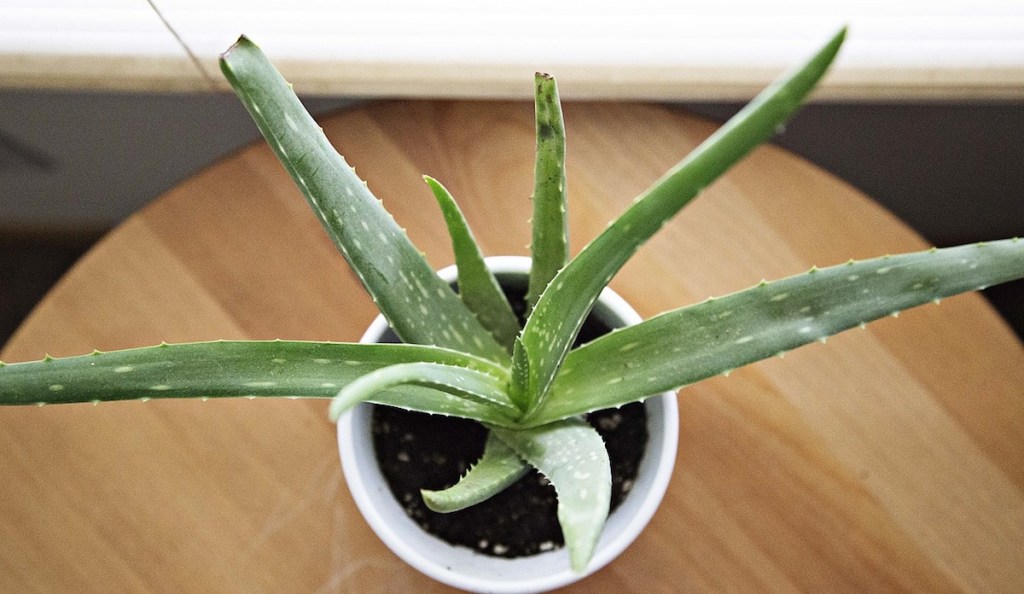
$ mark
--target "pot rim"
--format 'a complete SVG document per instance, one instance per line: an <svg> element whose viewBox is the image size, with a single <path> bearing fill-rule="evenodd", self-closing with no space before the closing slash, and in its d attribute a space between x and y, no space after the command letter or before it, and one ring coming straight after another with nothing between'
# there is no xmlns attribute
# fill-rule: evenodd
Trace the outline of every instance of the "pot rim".
<svg viewBox="0 0 1024 594"><path fill-rule="evenodd" d="M664 495L674 468L678 439L678 407L674 393L666 393L647 399L649 440L633 488L619 507L610 515L593 558L584 573L572 572L564 548L531 556L511 559L489 556L447 542L424 531L407 516L391 493L379 470L370 437L369 422L372 405L361 405L343 415L338 421L338 443L346 482L361 513L379 538L401 559L424 574L445 584L476 592L538 592L565 586L597 571L620 554L636 539L655 513ZM605 287L593 311L618 326L637 324L642 319L619 295ZM530 258L521 256L486 257L487 265L498 277L529 274ZM361 342L375 342L389 327L383 315L377 315L361 338ZM457 272L454 264L437 272L446 282L454 282Z"/></svg>

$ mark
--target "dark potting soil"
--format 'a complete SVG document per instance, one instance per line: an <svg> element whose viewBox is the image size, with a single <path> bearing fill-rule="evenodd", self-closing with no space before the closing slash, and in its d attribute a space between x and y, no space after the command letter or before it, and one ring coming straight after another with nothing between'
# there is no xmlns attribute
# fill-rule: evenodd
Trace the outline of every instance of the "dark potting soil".
<svg viewBox="0 0 1024 594"><path fill-rule="evenodd" d="M453 485L482 454L488 432L479 423L462 419L407 411L375 405L373 416L374 443L379 464L392 492L409 516L425 530L452 544L462 545L487 554L504 557L516 557L534 554L563 546L563 540L556 514L557 499L554 489L542 475L534 470L507 489L486 501L460 511L444 514L429 511L422 499L420 489L441 489ZM647 443L646 412L644 404L634 403L618 408L591 413L587 418L605 440L612 468L611 508L615 509L630 491Z"/></svg>
<svg viewBox="0 0 1024 594"><path fill-rule="evenodd" d="M486 429L474 421L407 411L374 405L372 425L376 453L381 470L393 494L409 516L428 532L452 544L465 546L488 555L511 558L531 555L561 547L564 543L557 517L557 499L555 491L546 478L534 470L507 489L488 500L460 511L444 514L427 509L419 489L439 490L453 485L482 454L487 435ZM615 510L631 489L648 441L646 407L638 402L617 408L593 412L586 418L604 439L610 459L612 480L611 509ZM608 328L590 318L581 330L576 344L585 343L607 332ZM510 295L514 308L523 302L520 294Z"/></svg>

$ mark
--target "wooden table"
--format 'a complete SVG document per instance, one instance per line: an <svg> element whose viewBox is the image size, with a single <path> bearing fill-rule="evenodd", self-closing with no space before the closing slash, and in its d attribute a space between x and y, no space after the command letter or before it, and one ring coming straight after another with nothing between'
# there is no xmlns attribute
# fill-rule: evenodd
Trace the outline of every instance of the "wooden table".
<svg viewBox="0 0 1024 594"><path fill-rule="evenodd" d="M662 507L640 539L613 564L579 584L577 591L782 590L1024 591L1024 348L981 297L970 294L925 307L681 391L681 443L674 477ZM341 478L334 431L322 402L242 400L5 408L0 414L0 592L166 591L179 592L441 591L445 588L408 569L375 538L355 509ZM261 142L195 175L122 225L87 255L43 301L2 353L8 361L177 341L224 338L355 340L376 312L271 153ZM762 148L712 187L637 255L611 284L645 316L811 267L925 246L908 228L849 186L779 149ZM524 254L532 176L532 106L523 103L401 102L374 104L326 119L323 126L436 267L453 261L443 223L419 174L433 175L454 191L488 254ZM708 123L652 106L572 103L566 107L573 249L577 250L658 175L712 130Z"/></svg>

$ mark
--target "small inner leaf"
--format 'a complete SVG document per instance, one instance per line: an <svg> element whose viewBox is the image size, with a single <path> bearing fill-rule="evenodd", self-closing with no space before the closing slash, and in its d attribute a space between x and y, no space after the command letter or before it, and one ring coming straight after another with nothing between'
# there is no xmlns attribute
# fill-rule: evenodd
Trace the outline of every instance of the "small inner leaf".
<svg viewBox="0 0 1024 594"><path fill-rule="evenodd" d="M424 501L431 510L441 513L448 513L461 510L486 500L502 491L524 476L531 469L519 456L492 433L488 437L482 457L455 485L439 491L421 490Z"/></svg>
<svg viewBox="0 0 1024 594"><path fill-rule="evenodd" d="M514 341L520 330L518 319L496 279L486 265L480 249L460 209L448 190L431 177L424 176L442 211L452 241L458 273L459 296L468 309L475 314L480 322L511 355Z"/></svg>

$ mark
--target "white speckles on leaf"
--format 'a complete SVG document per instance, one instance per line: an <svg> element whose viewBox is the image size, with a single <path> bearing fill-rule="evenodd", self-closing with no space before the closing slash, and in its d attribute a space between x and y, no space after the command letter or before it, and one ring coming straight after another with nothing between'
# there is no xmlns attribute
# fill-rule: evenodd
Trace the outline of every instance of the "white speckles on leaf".
<svg viewBox="0 0 1024 594"><path fill-rule="evenodd" d="M785 293L780 293L771 297L770 300L772 302L778 302L786 299L791 295L787 292L783 292Z"/></svg>
<svg viewBox="0 0 1024 594"><path fill-rule="evenodd" d="M170 386L166 384L158 384L149 387L149 390L154 391L166 391L171 389L171 386Z"/></svg>
<svg viewBox="0 0 1024 594"><path fill-rule="evenodd" d="M52 392L57 392L65 390L65 386L61 384L53 384L49 386L49 390Z"/></svg>
<svg viewBox="0 0 1024 594"><path fill-rule="evenodd" d="M745 344L752 341L755 337L748 335L740 338L735 341L735 345L740 345Z"/></svg>
<svg viewBox="0 0 1024 594"><path fill-rule="evenodd" d="M299 131L298 127L296 123L289 113L286 110L284 113L284 118L286 123L292 130L297 132Z"/></svg>
<svg viewBox="0 0 1024 594"><path fill-rule="evenodd" d="M113 370L114 373L121 374L130 372L134 370L134 366L119 366Z"/></svg>
<svg viewBox="0 0 1024 594"><path fill-rule="evenodd" d="M255 381L251 382L248 382L244 384L247 387L272 387L278 384L277 382L269 381Z"/></svg>

